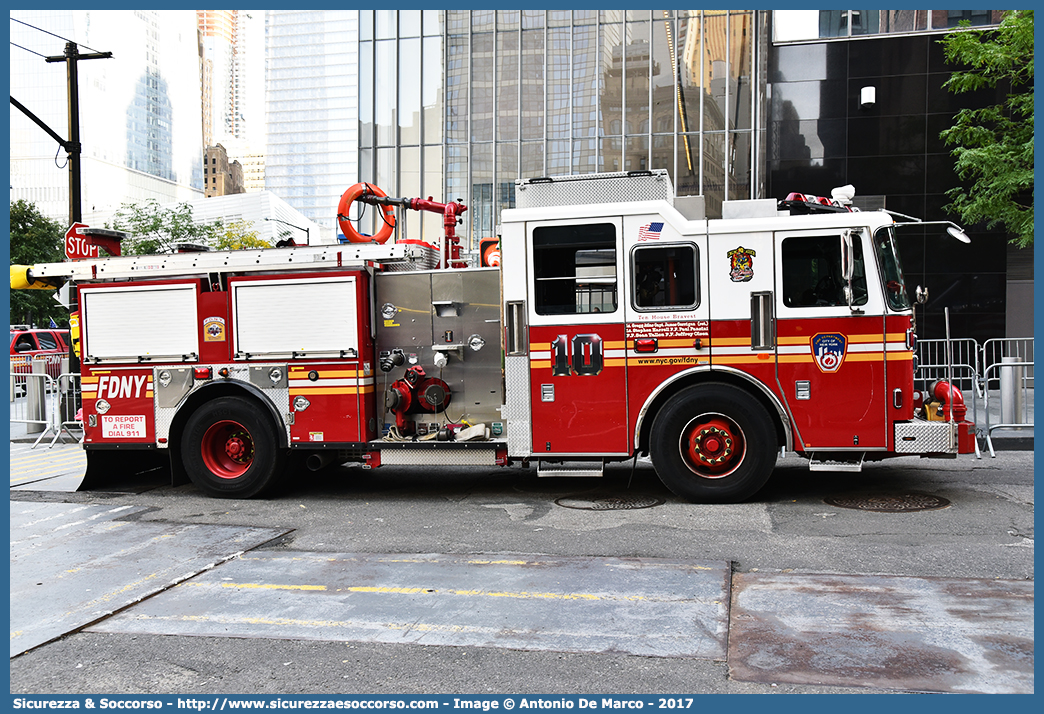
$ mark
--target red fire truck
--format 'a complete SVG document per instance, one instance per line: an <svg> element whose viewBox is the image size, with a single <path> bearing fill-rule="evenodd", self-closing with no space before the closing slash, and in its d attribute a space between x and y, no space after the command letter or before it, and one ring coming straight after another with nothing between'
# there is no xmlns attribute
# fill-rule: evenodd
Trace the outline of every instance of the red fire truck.
<svg viewBox="0 0 1044 714"><path fill-rule="evenodd" d="M797 452L816 470L858 471L864 461L909 454L948 456L974 451L974 432L958 389L942 381L923 394L914 390L915 318L896 247L896 232L908 223L884 211L855 211L832 200L793 194L786 200L726 201L721 219L705 219L700 198L676 198L665 170L523 180L516 184L516 207L502 211L498 267L465 267L454 231L465 204L391 198L366 183L350 188L338 209L348 244L93 259L12 269L12 284L72 280L77 285L81 338L83 420L89 484L150 453L212 496L249 497L264 493L294 464L431 465L533 465L546 476L601 475L604 464L649 455L660 478L673 492L692 501L725 502L750 498L767 481L781 452ZM440 212L447 230L441 246L394 238L396 217L410 209ZM347 216L354 202L373 207L378 230L367 236Z"/></svg>

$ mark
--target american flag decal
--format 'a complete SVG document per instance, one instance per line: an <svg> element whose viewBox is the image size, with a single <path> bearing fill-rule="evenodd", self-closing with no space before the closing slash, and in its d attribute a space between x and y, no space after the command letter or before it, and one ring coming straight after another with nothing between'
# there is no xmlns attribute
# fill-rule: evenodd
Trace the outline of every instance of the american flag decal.
<svg viewBox="0 0 1044 714"><path fill-rule="evenodd" d="M638 240L640 241L658 239L663 228L664 222L654 222L641 227L638 233Z"/></svg>

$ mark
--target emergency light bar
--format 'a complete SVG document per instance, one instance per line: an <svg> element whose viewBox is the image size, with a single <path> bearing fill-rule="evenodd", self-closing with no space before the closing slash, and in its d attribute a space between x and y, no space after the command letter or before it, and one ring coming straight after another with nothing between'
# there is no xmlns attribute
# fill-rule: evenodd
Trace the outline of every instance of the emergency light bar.
<svg viewBox="0 0 1044 714"><path fill-rule="evenodd" d="M792 213L835 212L859 212L858 208L845 205L838 200L814 195L791 192L784 200L780 201L780 208L790 209Z"/></svg>

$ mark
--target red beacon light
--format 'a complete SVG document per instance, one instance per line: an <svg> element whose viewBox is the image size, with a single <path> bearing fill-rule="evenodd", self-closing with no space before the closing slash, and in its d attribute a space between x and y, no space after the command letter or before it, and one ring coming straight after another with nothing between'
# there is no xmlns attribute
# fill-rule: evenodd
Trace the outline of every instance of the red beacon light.
<svg viewBox="0 0 1044 714"><path fill-rule="evenodd" d="M855 194L854 186L847 185L833 189L831 198L794 192L789 193L786 198L780 202L781 207L804 213L813 212L857 212L859 209L849 205Z"/></svg>

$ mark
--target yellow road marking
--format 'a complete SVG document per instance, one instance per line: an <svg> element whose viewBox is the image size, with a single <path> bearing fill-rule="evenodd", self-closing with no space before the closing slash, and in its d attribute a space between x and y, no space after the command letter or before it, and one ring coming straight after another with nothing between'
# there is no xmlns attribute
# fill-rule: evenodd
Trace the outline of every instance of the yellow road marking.
<svg viewBox="0 0 1044 714"><path fill-rule="evenodd" d="M249 589L272 590L290 590L313 591L325 591L328 587L321 585L300 585L278 584L244 583L220 583L221 588ZM212 585L211 583L201 582L187 582L180 584L183 586L206 587Z"/></svg>
<svg viewBox="0 0 1044 714"><path fill-rule="evenodd" d="M308 591L333 592L350 592L372 594L441 594L519 599L606 601L616 601L637 602L651 600L645 595L631 595L621 596L578 593L532 592L527 591L511 592L449 589L441 590L431 588L405 587L351 586L340 588L331 588L325 585L305 585L250 583L225 583L193 582L180 583L179 587L211 587L218 585L224 589Z"/></svg>

